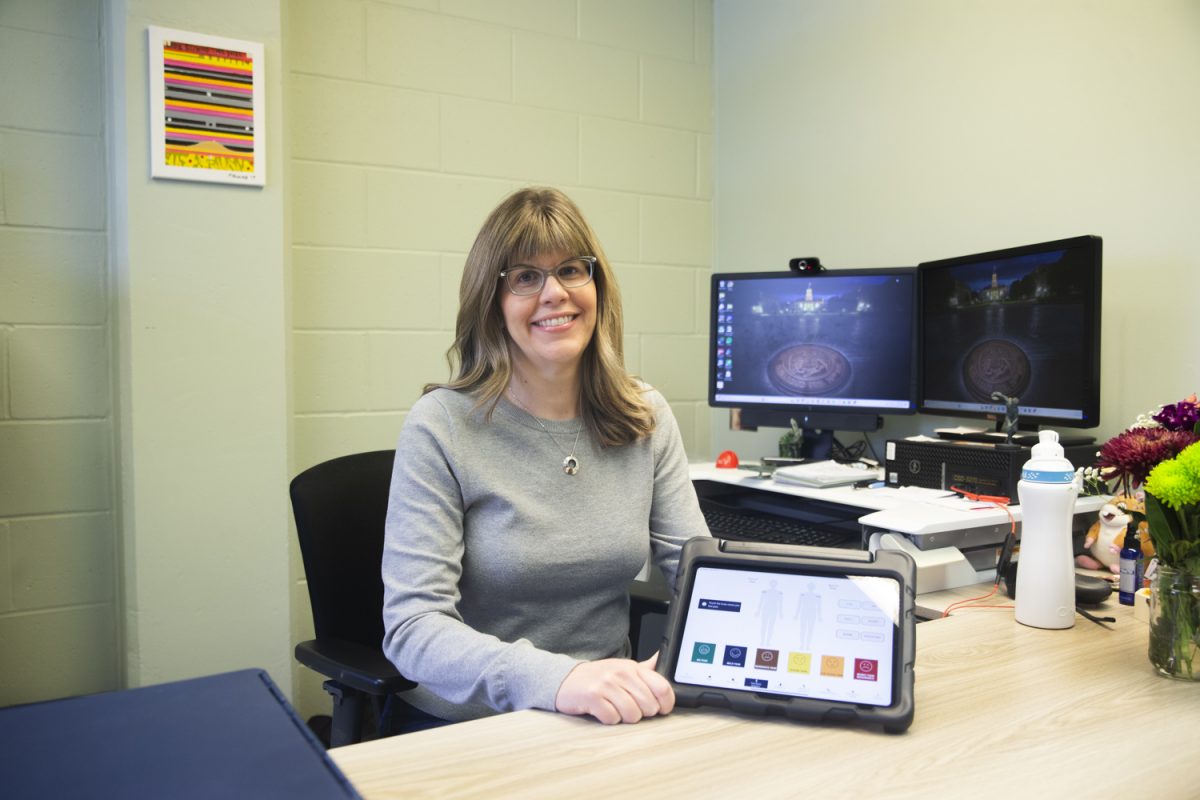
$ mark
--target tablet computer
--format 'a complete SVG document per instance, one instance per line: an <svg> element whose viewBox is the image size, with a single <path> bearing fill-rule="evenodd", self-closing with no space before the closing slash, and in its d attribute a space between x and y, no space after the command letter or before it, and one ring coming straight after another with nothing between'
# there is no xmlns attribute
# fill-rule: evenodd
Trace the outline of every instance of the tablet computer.
<svg viewBox="0 0 1200 800"><path fill-rule="evenodd" d="M678 706L718 706L749 714L783 716L794 720L878 724L891 733L907 730L913 718L913 696L915 565L902 551L864 551L729 541L699 536L684 546L657 670L672 682Z"/></svg>

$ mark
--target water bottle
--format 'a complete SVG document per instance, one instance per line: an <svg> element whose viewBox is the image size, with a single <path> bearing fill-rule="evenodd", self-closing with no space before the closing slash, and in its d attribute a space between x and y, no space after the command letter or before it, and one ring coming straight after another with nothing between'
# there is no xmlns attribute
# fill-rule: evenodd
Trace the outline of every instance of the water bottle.
<svg viewBox="0 0 1200 800"><path fill-rule="evenodd" d="M1075 617L1075 581L1072 548L1072 519L1077 492L1074 466L1065 458L1056 431L1041 430L1037 444L1032 447L1031 456L1022 469L1018 492L1022 520L1019 561L1016 578L1015 619L1028 626L1050 629L1073 628Z"/></svg>

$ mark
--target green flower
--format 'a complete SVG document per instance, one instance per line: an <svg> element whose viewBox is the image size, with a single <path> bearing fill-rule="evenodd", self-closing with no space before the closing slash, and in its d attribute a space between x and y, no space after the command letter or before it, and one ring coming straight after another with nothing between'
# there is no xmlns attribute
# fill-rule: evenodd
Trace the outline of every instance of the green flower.
<svg viewBox="0 0 1200 800"><path fill-rule="evenodd" d="M1189 469L1180 458L1161 462L1150 473L1145 482L1145 490L1159 499L1164 504L1178 511L1186 506L1200 503L1200 470ZM1194 446L1188 449L1196 449Z"/></svg>
<svg viewBox="0 0 1200 800"><path fill-rule="evenodd" d="M1200 476L1200 441L1187 447L1177 456L1175 460L1194 476Z"/></svg>

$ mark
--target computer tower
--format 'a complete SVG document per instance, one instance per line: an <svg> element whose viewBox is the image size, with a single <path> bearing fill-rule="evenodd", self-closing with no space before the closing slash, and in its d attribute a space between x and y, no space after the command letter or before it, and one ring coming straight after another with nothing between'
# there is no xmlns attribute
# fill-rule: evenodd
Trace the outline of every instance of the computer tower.
<svg viewBox="0 0 1200 800"><path fill-rule="evenodd" d="M1022 467L1030 459L1030 448L1021 446L1009 448L992 444L963 441L927 441L889 440L886 445L885 478L889 486L914 486L936 489L959 488L983 494L1007 497L1017 503L1017 487ZM1064 446L1064 454L1076 468L1093 464L1096 458L1097 445Z"/></svg>

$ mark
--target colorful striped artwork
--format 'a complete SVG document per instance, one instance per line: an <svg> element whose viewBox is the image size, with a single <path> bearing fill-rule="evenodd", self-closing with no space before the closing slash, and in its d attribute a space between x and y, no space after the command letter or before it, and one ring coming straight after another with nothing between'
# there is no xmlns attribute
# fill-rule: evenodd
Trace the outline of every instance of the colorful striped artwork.
<svg viewBox="0 0 1200 800"><path fill-rule="evenodd" d="M151 26L149 30L152 152L151 173L153 177L260 185L264 184L263 95L262 76L263 48L261 44Z"/></svg>
<svg viewBox="0 0 1200 800"><path fill-rule="evenodd" d="M167 164L179 167L254 172L253 60L248 53L167 40L163 47L165 158Z"/></svg>

